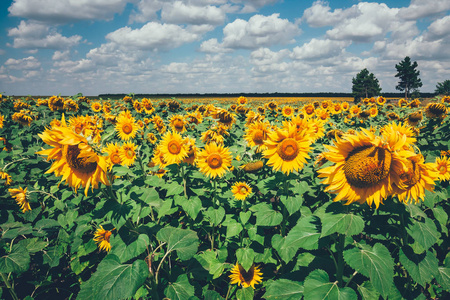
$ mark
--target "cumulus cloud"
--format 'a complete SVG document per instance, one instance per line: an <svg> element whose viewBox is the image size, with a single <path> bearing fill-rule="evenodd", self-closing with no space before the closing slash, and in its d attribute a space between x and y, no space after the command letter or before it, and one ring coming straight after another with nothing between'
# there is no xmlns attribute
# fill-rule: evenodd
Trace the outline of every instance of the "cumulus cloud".
<svg viewBox="0 0 450 300"><path fill-rule="evenodd" d="M231 52L234 50L222 47L222 46L218 41L216 38L212 38L201 43L199 50L199 51L203 52L212 53L222 53Z"/></svg>
<svg viewBox="0 0 450 300"><path fill-rule="evenodd" d="M9 29L8 36L13 37L13 42L12 46L15 48L35 48L58 49L62 49L72 47L76 45L81 41L82 37L78 35L67 37L63 36L50 26L32 21L28 22L22 20L17 28Z"/></svg>
<svg viewBox="0 0 450 300"><path fill-rule="evenodd" d="M114 14L122 12L128 0L79 0L75 1L71 0L60 0L56 1L52 0L15 0L8 9L11 16L26 18L48 23L67 23L78 20L111 20L114 16Z"/></svg>
<svg viewBox="0 0 450 300"><path fill-rule="evenodd" d="M242 0L244 1L240 1L244 4L244 6L241 11L241 13L251 13L256 11L262 7L268 5L273 4L277 2L279 2L279 0Z"/></svg>
<svg viewBox="0 0 450 300"><path fill-rule="evenodd" d="M443 38L449 35L450 35L450 16L446 16L444 17L439 19L434 21L434 22L429 25L428 30L425 34L425 39L428 40L434 40Z"/></svg>
<svg viewBox="0 0 450 300"><path fill-rule="evenodd" d="M207 24L218 25L223 23L225 19L225 12L218 7L211 5L203 6L192 5L186 4L180 1L177 1L173 3L168 3L164 5L161 12L161 16L162 20L168 23L179 24L192 24L196 25Z"/></svg>
<svg viewBox="0 0 450 300"><path fill-rule="evenodd" d="M330 7L327 2L323 1L315 1L311 7L306 9L304 12L301 20L306 22L309 26L314 27L321 27L334 25L338 24L344 20L350 18L354 18L360 15L361 13L356 6L346 9L336 9L332 12Z"/></svg>
<svg viewBox="0 0 450 300"><path fill-rule="evenodd" d="M65 50L67 51L55 51L52 57L52 60L58 61L59 60L67 60L69 58L69 54L70 54L69 50Z"/></svg>
<svg viewBox="0 0 450 300"><path fill-rule="evenodd" d="M41 64L35 57L31 56L28 56L30 57L20 59L16 59L10 58L3 64L9 69L22 70L31 70L40 68Z"/></svg>
<svg viewBox="0 0 450 300"><path fill-rule="evenodd" d="M310 59L314 60L326 58L334 57L341 54L352 42L346 41L340 41L325 39L317 39L313 38L311 41L300 46L295 47L292 52L291 57L293 59L299 60L304 59Z"/></svg>
<svg viewBox="0 0 450 300"><path fill-rule="evenodd" d="M280 63L285 58L289 55L289 50L285 49L275 52L267 48L260 48L256 50L251 52L250 57L250 62L255 65L261 66L262 65L268 65L276 63Z"/></svg>
<svg viewBox="0 0 450 300"><path fill-rule="evenodd" d="M439 14L446 13L450 8L450 1L446 0L412 0L409 6L400 9L398 16L406 20L418 20L416 19L432 16Z"/></svg>
<svg viewBox="0 0 450 300"><path fill-rule="evenodd" d="M175 48L180 46L183 44L192 42L197 40L201 37L199 34L191 32L180 26L172 24L162 24L155 22L150 22L137 29L132 29L127 26L110 33L105 37L110 41L125 47L130 47L142 50L163 50Z"/></svg>

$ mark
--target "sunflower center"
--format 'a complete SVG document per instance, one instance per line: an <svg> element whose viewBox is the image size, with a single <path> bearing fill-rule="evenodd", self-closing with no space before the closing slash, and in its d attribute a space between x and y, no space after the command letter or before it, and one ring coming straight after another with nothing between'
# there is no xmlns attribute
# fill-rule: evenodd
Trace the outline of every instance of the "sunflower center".
<svg viewBox="0 0 450 300"><path fill-rule="evenodd" d="M263 144L266 137L265 133L261 130L260 131L259 129L254 131L252 138L255 144L260 145L262 145Z"/></svg>
<svg viewBox="0 0 450 300"><path fill-rule="evenodd" d="M182 130L184 126L184 122L182 120L176 119L173 124L174 124L174 127L178 130Z"/></svg>
<svg viewBox="0 0 450 300"><path fill-rule="evenodd" d="M107 240L105 241L110 242L110 237L112 233L111 231L106 231L104 235L104 240Z"/></svg>
<svg viewBox="0 0 450 300"><path fill-rule="evenodd" d="M130 159L134 157L135 153L132 149L126 149L125 153L126 157Z"/></svg>
<svg viewBox="0 0 450 300"><path fill-rule="evenodd" d="M416 163L413 161L409 161L408 159L407 164L408 171L401 174L400 173L400 178L402 182L403 183L409 187L411 187L415 185L420 179L420 171L418 167L417 169Z"/></svg>
<svg viewBox="0 0 450 300"><path fill-rule="evenodd" d="M174 140L170 140L168 144L168 150L170 153L175 155L180 153L181 149L181 146L179 142Z"/></svg>
<svg viewBox="0 0 450 300"><path fill-rule="evenodd" d="M70 167L78 171L85 173L90 173L95 171L97 167L97 162L93 161L90 161L90 157L79 157L80 151L80 150L77 145L67 145L63 147L63 153L65 156L67 162Z"/></svg>
<svg viewBox="0 0 450 300"><path fill-rule="evenodd" d="M374 186L387 177L389 173L391 164L391 153L385 149L373 146L364 146L354 149L348 156L344 165L344 173L347 179L350 184L359 188L366 188Z"/></svg>
<svg viewBox="0 0 450 300"><path fill-rule="evenodd" d="M299 150L298 144L297 143L295 139L291 138L285 138L277 147L277 152L281 159L285 161L291 161L297 157Z"/></svg>
<svg viewBox="0 0 450 300"><path fill-rule="evenodd" d="M243 186L241 187L239 192L241 193L239 194L245 194L249 191L248 190L245 186Z"/></svg>
<svg viewBox="0 0 450 300"><path fill-rule="evenodd" d="M445 174L447 171L447 169L445 165L440 165L438 169L440 173L441 174Z"/></svg>
<svg viewBox="0 0 450 300"><path fill-rule="evenodd" d="M125 134L131 134L133 130L133 128L131 124L129 123L125 123L124 125L123 123L122 130Z"/></svg>
<svg viewBox="0 0 450 300"><path fill-rule="evenodd" d="M254 266L251 267L248 271L248 273L240 264L239 266L239 272L241 281L242 281L248 284L253 280L254 276Z"/></svg>
<svg viewBox="0 0 450 300"><path fill-rule="evenodd" d="M207 159L208 166L213 169L216 169L221 167L223 163L222 157L218 154L217 153L213 153L209 155Z"/></svg>
<svg viewBox="0 0 450 300"><path fill-rule="evenodd" d="M121 163L121 159L119 155L119 153L115 152L111 154L110 157L112 163L115 164L119 164Z"/></svg>

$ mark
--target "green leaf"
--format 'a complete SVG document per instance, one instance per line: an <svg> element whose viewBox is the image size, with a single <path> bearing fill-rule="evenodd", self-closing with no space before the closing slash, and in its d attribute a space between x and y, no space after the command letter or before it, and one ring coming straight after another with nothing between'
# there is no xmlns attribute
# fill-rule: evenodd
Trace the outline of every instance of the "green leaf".
<svg viewBox="0 0 450 300"><path fill-rule="evenodd" d="M235 236L239 234L243 229L243 226L233 218L233 216L229 214L230 215L226 215L226 218L222 225L226 226L227 230L226 234L226 238L230 238Z"/></svg>
<svg viewBox="0 0 450 300"><path fill-rule="evenodd" d="M425 222L413 221L413 223L409 225L406 229L409 235L414 238L415 241L422 245L424 249L428 249L434 244L435 244L440 237L440 233L437 230L436 226L433 221L429 218L425 218Z"/></svg>
<svg viewBox="0 0 450 300"><path fill-rule="evenodd" d="M236 294L237 300L253 300L254 298L254 289L251 287L246 287L248 288L243 288L238 290Z"/></svg>
<svg viewBox="0 0 450 300"><path fill-rule="evenodd" d="M425 287L426 283L428 283L437 275L438 265L438 261L434 254L428 251L425 252L419 255L414 253L412 249L408 246L407 246L400 249L399 256L400 263L404 266L414 281Z"/></svg>
<svg viewBox="0 0 450 300"><path fill-rule="evenodd" d="M359 247L354 247L348 250L344 251L344 258L347 264L351 267L365 276L370 278L371 281L376 290L385 298L386 298L393 283L394 262L388 249L380 243L376 243L373 248L368 245L359 244Z"/></svg>
<svg viewBox="0 0 450 300"><path fill-rule="evenodd" d="M21 273L27 271L29 267L30 261L30 256L26 248L21 245L17 244L13 246L11 253L0 257L0 273L8 273L12 272L17 273Z"/></svg>
<svg viewBox="0 0 450 300"><path fill-rule="evenodd" d="M131 193L131 198L136 200L136 198L142 201L148 205L152 207L155 207L160 208L162 204L162 200L160 198L159 193L154 189L156 188L144 188L137 191Z"/></svg>
<svg viewBox="0 0 450 300"><path fill-rule="evenodd" d="M181 204L182 207L185 212L194 220L196 219L198 214L202 208L202 204L201 200L197 197L191 197L188 199L184 198L186 197L181 197L185 199L184 200Z"/></svg>
<svg viewBox="0 0 450 300"><path fill-rule="evenodd" d="M157 236L158 240L162 241L167 243L167 252L176 251L178 256L182 260L186 260L191 258L197 251L199 243L199 240L197 236L197 233L191 230L178 228L169 227L165 227L158 231Z"/></svg>
<svg viewBox="0 0 450 300"><path fill-rule="evenodd" d="M267 300L296 300L302 298L304 289L303 285L299 282L289 280L285 279L278 279L280 280L273 281L269 283L266 288L266 292L263 297Z"/></svg>
<svg viewBox="0 0 450 300"><path fill-rule="evenodd" d="M363 300L378 300L380 295L374 287L370 281L365 281L362 285L358 285L357 289Z"/></svg>
<svg viewBox="0 0 450 300"><path fill-rule="evenodd" d="M255 256L255 252L253 249L249 248L241 248L236 251L236 256L239 263L247 272L253 264L253 263Z"/></svg>
<svg viewBox="0 0 450 300"><path fill-rule="evenodd" d="M248 221L251 216L251 211L243 212L242 211L239 213L239 217L242 224L245 225Z"/></svg>
<svg viewBox="0 0 450 300"><path fill-rule="evenodd" d="M158 213L158 217L161 218L164 216L169 215L177 211L177 208L172 208L173 200L172 198L169 198L164 200L161 207L159 208Z"/></svg>
<svg viewBox="0 0 450 300"><path fill-rule="evenodd" d="M147 264L142 260L137 260L131 264L121 264L119 258L115 255L109 254L100 263L96 271L89 280L81 284L81 289L78 295L78 299L112 299L110 300L119 299L131 298L145 281L149 273Z"/></svg>
<svg viewBox="0 0 450 300"><path fill-rule="evenodd" d="M132 242L127 245L121 240L118 244L114 244L110 253L116 255L120 260L122 264L138 256L144 252L148 248L149 244L149 239L148 235L144 234L140 234L136 240ZM113 239L118 239L121 237L117 236Z"/></svg>
<svg viewBox="0 0 450 300"><path fill-rule="evenodd" d="M219 207L216 209L212 208L214 207L209 207L208 210L203 212L204 215L210 220L212 224L216 226L220 224L225 216L225 210L223 207Z"/></svg>
<svg viewBox="0 0 450 300"><path fill-rule="evenodd" d="M224 300L224 299L218 292L211 290L206 290L205 292L204 290L203 296L205 300Z"/></svg>
<svg viewBox="0 0 450 300"><path fill-rule="evenodd" d="M252 211L255 213L256 217L256 225L261 226L276 226L282 223L283 217L281 213L272 209L269 204L264 203L260 203L249 208L251 209L248 209Z"/></svg>
<svg viewBox="0 0 450 300"><path fill-rule="evenodd" d="M195 291L193 286L190 283L186 274L179 275L175 283L169 283L168 287L165 289L165 293L166 297L172 300L184 300L188 299L192 296L193 296Z"/></svg>
<svg viewBox="0 0 450 300"><path fill-rule="evenodd" d="M432 208L433 214L435 218L440 224L442 228L445 228L447 224L448 220L448 215L442 207L434 207L436 208Z"/></svg>
<svg viewBox="0 0 450 300"><path fill-rule="evenodd" d="M356 292L350 288L342 288L338 287L338 282L330 282L328 274L324 270L318 269L310 273L305 280L304 285L304 292L305 300L327 300L325 299L334 300L356 300L357 296Z"/></svg>
<svg viewBox="0 0 450 300"><path fill-rule="evenodd" d="M38 238L28 238L30 239L25 239L20 241L18 244L26 248L29 253L35 253L40 251L44 249L48 244L47 242L38 240Z"/></svg>
<svg viewBox="0 0 450 300"><path fill-rule="evenodd" d="M281 201L285 206L289 214L290 216L298 211L299 211L303 203L303 198L301 195L293 197L289 197L282 195L284 196L280 196L280 199Z"/></svg>
<svg viewBox="0 0 450 300"><path fill-rule="evenodd" d="M436 277L437 282L446 290L450 290L450 268L444 267L439 267L438 270Z"/></svg>
<svg viewBox="0 0 450 300"><path fill-rule="evenodd" d="M326 213L321 217L322 227L322 233L321 237L327 236L337 232L338 233L350 236L358 234L362 232L364 228L364 220L359 216L351 214L338 214Z"/></svg>
<svg viewBox="0 0 450 300"><path fill-rule="evenodd" d="M164 188L168 190L167 191L166 197L182 194L184 191L184 190L183 186L176 182L172 182L172 183L164 185Z"/></svg>

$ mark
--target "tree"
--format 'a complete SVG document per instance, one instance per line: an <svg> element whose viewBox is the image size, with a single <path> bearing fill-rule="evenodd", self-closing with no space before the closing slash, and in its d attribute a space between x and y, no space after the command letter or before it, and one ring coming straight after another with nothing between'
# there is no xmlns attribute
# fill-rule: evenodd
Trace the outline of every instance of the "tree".
<svg viewBox="0 0 450 300"><path fill-rule="evenodd" d="M367 98L375 96L380 94L381 90L378 79L374 75L373 73L369 73L369 71L365 68L358 73L355 78L352 79L353 86L352 87L352 92L355 102L359 102L361 98Z"/></svg>
<svg viewBox="0 0 450 300"><path fill-rule="evenodd" d="M408 97L408 93L421 87L422 85L421 79L419 77L421 71L415 70L418 66L417 62L411 63L410 57L406 56L405 59L395 66L397 73L394 77L399 77L400 81L396 87L396 89L401 91L405 91L405 99L409 98Z"/></svg>
<svg viewBox="0 0 450 300"><path fill-rule="evenodd" d="M446 80L440 83L437 83L435 93L439 95L445 95L449 96L450 94L450 80Z"/></svg>

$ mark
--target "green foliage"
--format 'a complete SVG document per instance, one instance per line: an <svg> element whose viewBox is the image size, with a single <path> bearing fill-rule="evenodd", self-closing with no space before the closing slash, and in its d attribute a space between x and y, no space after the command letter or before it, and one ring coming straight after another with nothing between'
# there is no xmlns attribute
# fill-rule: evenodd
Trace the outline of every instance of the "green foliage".
<svg viewBox="0 0 450 300"><path fill-rule="evenodd" d="M369 71L365 68L358 73L352 80L352 94L355 100L355 102L359 102L362 98L368 98L376 96L380 94L381 90L378 79L374 75L373 73L369 73Z"/></svg>
<svg viewBox="0 0 450 300"><path fill-rule="evenodd" d="M420 77L420 72L421 71L417 70L418 65L415 60L412 64L410 57L406 56L402 61L395 65L397 72L398 73L394 76L399 78L399 81L396 87L396 89L401 91L405 91L405 99L407 99L410 92L416 90L422 86L422 83Z"/></svg>
<svg viewBox="0 0 450 300"><path fill-rule="evenodd" d="M439 95L444 95L449 96L450 94L450 80L445 80L442 82L438 82L436 86L435 93Z"/></svg>

